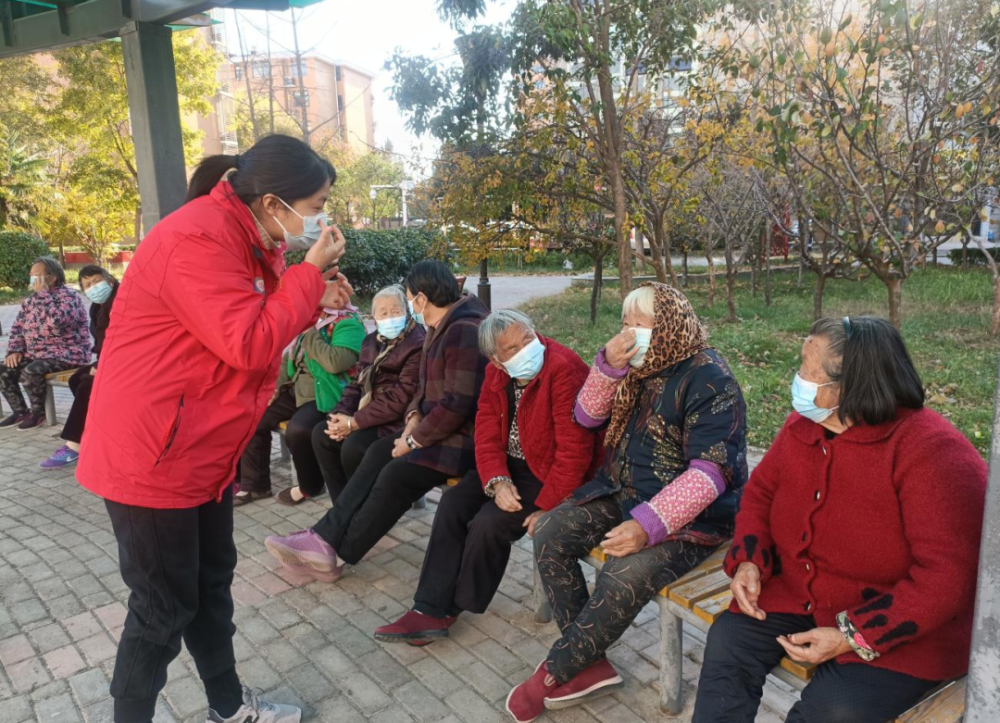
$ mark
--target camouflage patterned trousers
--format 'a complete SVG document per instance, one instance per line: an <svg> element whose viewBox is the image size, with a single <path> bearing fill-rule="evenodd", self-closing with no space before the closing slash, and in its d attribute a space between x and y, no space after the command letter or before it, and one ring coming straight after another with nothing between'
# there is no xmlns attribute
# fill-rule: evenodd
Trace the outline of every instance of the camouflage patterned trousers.
<svg viewBox="0 0 1000 723"><path fill-rule="evenodd" d="M45 412L44 406L46 393L46 384L45 375L73 368L77 365L60 360L48 359L31 360L25 356L15 368L9 368L0 363L0 391L15 414L26 414L29 410L18 383L25 385L30 403L30 411L39 416L44 416Z"/></svg>
<svg viewBox="0 0 1000 723"><path fill-rule="evenodd" d="M611 498L602 498L581 505L563 504L543 516L536 527L534 538L535 557L541 581L563 636L551 647L547 660L549 672L561 683L567 682L590 665L604 657L608 648L623 635L642 609L660 589L696 567L714 552L717 546L670 540L621 558L609 558L597 576L593 594L589 593L579 561L603 540L607 532L623 522L623 514L619 503Z"/></svg>

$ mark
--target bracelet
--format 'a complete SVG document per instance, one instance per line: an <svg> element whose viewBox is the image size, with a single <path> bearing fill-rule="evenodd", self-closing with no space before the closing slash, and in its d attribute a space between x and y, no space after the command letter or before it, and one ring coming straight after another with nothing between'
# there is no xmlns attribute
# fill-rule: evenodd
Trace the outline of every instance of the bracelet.
<svg viewBox="0 0 1000 723"><path fill-rule="evenodd" d="M420 448L413 438L412 434L407 435L404 441L411 450L416 450Z"/></svg>
<svg viewBox="0 0 1000 723"><path fill-rule="evenodd" d="M348 431L350 432L354 431L354 422L353 417L348 417L347 420Z"/></svg>
<svg viewBox="0 0 1000 723"><path fill-rule="evenodd" d="M879 653L871 648L863 636L857 629L849 618L848 614L845 610L837 615L837 626L840 631L856 654L864 661L870 662L879 657Z"/></svg>

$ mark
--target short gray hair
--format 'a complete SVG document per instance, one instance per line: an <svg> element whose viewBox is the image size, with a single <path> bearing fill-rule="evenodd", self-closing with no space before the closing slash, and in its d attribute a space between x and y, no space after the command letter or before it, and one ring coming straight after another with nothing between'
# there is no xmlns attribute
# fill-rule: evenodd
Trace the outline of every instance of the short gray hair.
<svg viewBox="0 0 1000 723"><path fill-rule="evenodd" d="M56 281L56 286L64 286L66 282L65 272L63 268L57 260L51 256L42 256L35 259L32 265L43 264L46 271L46 275L51 275L55 277Z"/></svg>
<svg viewBox="0 0 1000 723"><path fill-rule="evenodd" d="M385 287L378 291L372 299L372 312L374 315L374 307L377 300L385 298L390 299L399 303L404 313L408 320L410 316L407 297L403 287L398 284Z"/></svg>
<svg viewBox="0 0 1000 723"><path fill-rule="evenodd" d="M530 332L535 334L535 329L530 318L520 312L512 310L499 310L493 312L480 323L478 338L480 350L483 355L489 358L495 357L497 353L497 342L500 336L510 327L519 326Z"/></svg>

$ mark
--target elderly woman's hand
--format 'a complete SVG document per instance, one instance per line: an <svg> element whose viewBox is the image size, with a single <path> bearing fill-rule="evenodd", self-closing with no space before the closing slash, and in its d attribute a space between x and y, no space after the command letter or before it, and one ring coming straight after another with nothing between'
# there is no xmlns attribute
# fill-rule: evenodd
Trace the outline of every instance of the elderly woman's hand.
<svg viewBox="0 0 1000 723"><path fill-rule="evenodd" d="M23 354L19 352L14 352L7 355L4 361L4 365L9 368L16 368L23 358Z"/></svg>
<svg viewBox="0 0 1000 723"><path fill-rule="evenodd" d="M327 436L336 441L341 441L349 435L353 430L350 421L351 418L343 414L331 414L327 421Z"/></svg>
<svg viewBox="0 0 1000 723"><path fill-rule="evenodd" d="M757 566L750 562L743 562L738 567L731 584L731 589L741 611L746 615L762 621L766 619L766 613L757 606L761 589L760 572Z"/></svg>
<svg viewBox="0 0 1000 723"><path fill-rule="evenodd" d="M628 520L609 531L601 543L601 548L606 555L613 557L624 557L644 549L649 539L647 534L640 524L634 520Z"/></svg>
<svg viewBox="0 0 1000 723"><path fill-rule="evenodd" d="M497 507L506 512L516 512L521 510L522 506L519 501L521 498L515 487L512 483L504 481L496 485L495 494L495 500Z"/></svg>
<svg viewBox="0 0 1000 723"><path fill-rule="evenodd" d="M819 665L843 654L850 653L853 649L839 629L831 627L823 627L787 636L779 636L777 639L790 657L797 661Z"/></svg>
<svg viewBox="0 0 1000 723"><path fill-rule="evenodd" d="M541 510L537 510L529 515L524 521L523 527L527 528L527 533L530 538L534 536L535 529L540 518L545 512Z"/></svg>
<svg viewBox="0 0 1000 723"><path fill-rule="evenodd" d="M621 369L628 365L629 361L639 350L635 343L636 341L635 333L630 329L625 329L609 341L605 347L605 357L609 365L617 369Z"/></svg>

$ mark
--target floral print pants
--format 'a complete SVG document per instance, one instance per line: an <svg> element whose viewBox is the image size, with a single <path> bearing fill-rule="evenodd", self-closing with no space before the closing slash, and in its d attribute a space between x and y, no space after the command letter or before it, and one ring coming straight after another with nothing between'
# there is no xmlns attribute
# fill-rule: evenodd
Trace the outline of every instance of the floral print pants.
<svg viewBox="0 0 1000 723"><path fill-rule="evenodd" d="M9 404L15 415L26 414L29 410L19 387L19 382L25 386L30 402L30 411L39 416L45 416L44 406L46 393L46 384L45 375L73 368L78 365L55 359L44 359L34 360L22 358L21 362L13 369L0 364L0 392Z"/></svg>
<svg viewBox="0 0 1000 723"><path fill-rule="evenodd" d="M563 636L552 647L547 658L548 670L561 684L567 682L590 665L603 658L608 648L622 636L639 613L658 591L704 561L718 547L671 539L622 558L608 558L602 570L597 575L594 591L590 594L579 561L601 542L607 532L623 522L624 517L619 503L612 498L602 498L579 505L563 504L544 515L536 527L534 538L535 557L541 581Z"/></svg>

